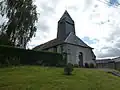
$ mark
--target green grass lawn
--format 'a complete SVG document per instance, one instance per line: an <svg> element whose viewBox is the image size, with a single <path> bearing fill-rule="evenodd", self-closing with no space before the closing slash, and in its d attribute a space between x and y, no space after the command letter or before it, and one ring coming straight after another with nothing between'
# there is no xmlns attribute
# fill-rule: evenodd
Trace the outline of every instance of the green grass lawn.
<svg viewBox="0 0 120 90"><path fill-rule="evenodd" d="M6 68L1 68L0 71L0 90L120 90L120 78L99 70L85 69L74 69L73 74L74 75L69 76L63 75L63 68L51 68L35 66L20 66L22 67Z"/></svg>

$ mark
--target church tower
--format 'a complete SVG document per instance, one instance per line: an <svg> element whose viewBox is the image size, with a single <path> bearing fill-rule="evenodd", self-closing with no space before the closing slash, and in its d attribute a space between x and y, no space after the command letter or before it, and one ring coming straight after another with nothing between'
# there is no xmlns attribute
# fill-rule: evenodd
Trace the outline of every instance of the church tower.
<svg viewBox="0 0 120 90"><path fill-rule="evenodd" d="M75 35L75 27L74 22L67 11L65 11L63 15L58 22L58 26L57 39L64 40L69 34L69 33L73 32Z"/></svg>

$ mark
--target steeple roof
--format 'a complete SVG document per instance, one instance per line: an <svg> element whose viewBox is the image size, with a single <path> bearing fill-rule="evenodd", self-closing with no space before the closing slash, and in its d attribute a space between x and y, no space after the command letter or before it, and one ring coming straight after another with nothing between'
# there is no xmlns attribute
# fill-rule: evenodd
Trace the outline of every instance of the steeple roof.
<svg viewBox="0 0 120 90"><path fill-rule="evenodd" d="M63 40L69 35L69 33L73 32L75 35L75 29L74 22L71 17L67 11L66 9L64 13L58 22L58 27L57 38Z"/></svg>
<svg viewBox="0 0 120 90"><path fill-rule="evenodd" d="M63 20L68 21L70 23L74 24L74 22L71 17L67 11L66 9L64 13L60 19L60 21Z"/></svg>

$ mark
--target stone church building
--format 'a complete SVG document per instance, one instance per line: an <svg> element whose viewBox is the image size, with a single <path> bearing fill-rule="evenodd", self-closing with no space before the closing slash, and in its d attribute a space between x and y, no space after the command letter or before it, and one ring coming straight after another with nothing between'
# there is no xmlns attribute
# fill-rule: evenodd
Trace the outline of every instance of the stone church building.
<svg viewBox="0 0 120 90"><path fill-rule="evenodd" d="M84 67L85 63L89 63L87 64L93 63L95 66L95 61L96 57L92 50L94 49L92 48L85 43L78 37L76 35L75 29L75 25L73 19L72 19L67 11L65 11L63 15L58 22L57 37L54 39L45 43L35 47L34 49L33 47L33 50L40 51L46 51L60 53L66 56L67 62L68 63L76 64L82 67L83 65Z"/></svg>

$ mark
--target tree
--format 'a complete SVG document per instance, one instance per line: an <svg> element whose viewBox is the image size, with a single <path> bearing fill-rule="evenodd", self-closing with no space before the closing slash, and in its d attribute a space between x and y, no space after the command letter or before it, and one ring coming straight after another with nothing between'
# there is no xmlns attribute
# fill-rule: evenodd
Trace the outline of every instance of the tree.
<svg viewBox="0 0 120 90"><path fill-rule="evenodd" d="M37 16L36 7L37 6L33 4L33 0L2 0L4 1L0 1L0 13L2 16L6 16L7 20L8 19L7 23L4 23L0 26L1 32L5 32L7 35L10 41L14 43L14 46L20 45L24 45L22 46L26 47L27 43L34 35L37 29L36 28L35 24L38 19Z"/></svg>
<svg viewBox="0 0 120 90"><path fill-rule="evenodd" d="M0 45L8 45L13 46L15 45L11 42L6 34L2 33L1 35L0 33Z"/></svg>

